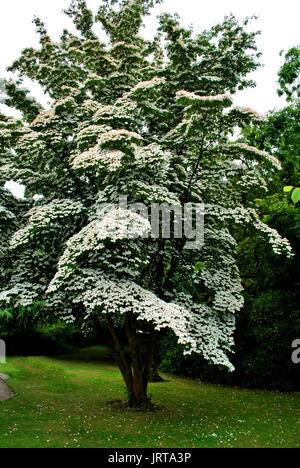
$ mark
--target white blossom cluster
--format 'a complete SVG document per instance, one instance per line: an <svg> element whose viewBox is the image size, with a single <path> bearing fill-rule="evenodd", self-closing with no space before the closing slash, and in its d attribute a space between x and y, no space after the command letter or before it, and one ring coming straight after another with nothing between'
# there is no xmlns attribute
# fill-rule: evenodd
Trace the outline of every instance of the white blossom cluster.
<svg viewBox="0 0 300 468"><path fill-rule="evenodd" d="M16 232L11 239L10 245L12 249L23 246L32 240L33 235L46 229L51 230L54 223L63 222L69 217L78 217L83 212L84 208L81 202L77 202L72 200L53 200L51 203L34 208L29 211L27 215L29 218L26 227Z"/></svg>
<svg viewBox="0 0 300 468"><path fill-rule="evenodd" d="M201 76L200 80L211 82L220 82L221 80L221 78L217 76L209 75L204 75L202 76Z"/></svg>
<svg viewBox="0 0 300 468"><path fill-rule="evenodd" d="M235 370L226 353L230 352L234 344L232 335L234 330L235 324L234 314L226 313L220 314L215 312L212 308L202 304L195 304L187 294L179 293L176 297L176 302L189 311L189 317L187 325L187 335L193 338L193 343L191 339L186 343L184 339L181 343L187 345L185 354L189 354L192 352L197 352L203 355L204 358L218 365L226 366L231 371Z"/></svg>
<svg viewBox="0 0 300 468"><path fill-rule="evenodd" d="M91 99L86 99L82 104L82 106L81 107L89 113L87 114L94 115L99 109L99 103Z"/></svg>
<svg viewBox="0 0 300 468"><path fill-rule="evenodd" d="M234 324L234 318L229 313L225 320L208 307L194 304L189 297L183 294L177 296L174 302L166 302L158 298L156 294L143 288L132 281L118 280L114 277L106 277L101 271L84 269L77 272L77 276L67 283L66 290L72 303L83 305L86 312L85 321L92 320L94 312L111 315L124 314L132 311L140 320L152 323L157 330L167 328L173 330L178 339L178 342L184 346L186 355L196 351L216 364L227 366L230 370L234 370L223 348L229 350L233 343L231 335Z"/></svg>
<svg viewBox="0 0 300 468"><path fill-rule="evenodd" d="M148 90L152 90L157 88L164 84L166 80L163 78L155 77L151 79L153 80L139 82L136 86L135 85L127 95L131 97L132 99L134 96L143 95Z"/></svg>
<svg viewBox="0 0 300 468"><path fill-rule="evenodd" d="M243 296L241 295L242 289L240 279L236 271L236 278L233 274L232 269L224 267L217 270L210 271L204 268L201 272L201 277L207 289L215 292L213 300L212 308L216 311L222 312L225 308L228 312L235 313L236 311L241 309L244 303Z"/></svg>
<svg viewBox="0 0 300 468"><path fill-rule="evenodd" d="M131 112L133 104L129 102L127 104L123 101L122 105L116 106L108 105L110 106L104 106L98 109L96 113L94 114L93 119L97 124L106 124L110 125L117 121L125 125L129 122L130 123L135 120Z"/></svg>
<svg viewBox="0 0 300 468"><path fill-rule="evenodd" d="M230 221L235 224L248 225L258 231L258 233L267 238L274 252L279 255L283 254L290 258L293 255L291 246L287 239L281 237L279 233L261 221L256 211L252 208L236 207L238 208L226 208L218 206L206 204L206 217L211 217L219 220L220 221Z"/></svg>
<svg viewBox="0 0 300 468"><path fill-rule="evenodd" d="M80 128L76 135L75 139L75 143L76 143L79 149L86 149L90 148L91 144L91 143L95 143L101 134L105 133L110 130L110 126L98 125L89 125L83 124L82 128Z"/></svg>
<svg viewBox="0 0 300 468"><path fill-rule="evenodd" d="M275 157L269 154L268 152L259 150L257 148L248 145L244 143L234 143L221 146L222 150L227 151L233 154L245 155L255 157L268 163L276 169L278 170L282 169L280 161Z"/></svg>
<svg viewBox="0 0 300 468"><path fill-rule="evenodd" d="M0 304L6 306L14 305L16 307L24 307L31 306L40 296L43 291L40 285L24 282L22 283L16 283L12 288L4 290L5 291L0 291Z"/></svg>
<svg viewBox="0 0 300 468"><path fill-rule="evenodd" d="M157 185L149 185L145 183L138 180L134 180L126 182L126 186L123 193L134 193L134 198L138 201L143 201L150 207L151 204L165 204L171 207L176 206L180 206L181 208L181 203L177 196L172 192L171 192L165 187Z"/></svg>
<svg viewBox="0 0 300 468"><path fill-rule="evenodd" d="M97 144L96 146L76 156L72 161L72 165L73 169L86 169L90 167L95 168L101 166L110 172L114 172L120 168L122 164L122 159L125 155L122 151L114 150L102 150L100 144Z"/></svg>
<svg viewBox="0 0 300 468"><path fill-rule="evenodd" d="M55 291L74 271L79 257L88 252L94 252L101 251L105 254L105 241L108 240L113 244L121 240L127 240L147 237L151 230L151 226L148 220L136 213L118 208L111 209L104 215L102 220L93 221L80 231L80 232L69 239L66 245L66 249L63 254L58 263L58 270L48 289L49 293ZM129 259L126 250L121 253L127 263L130 262L130 256L132 256L132 252L128 251ZM138 255L135 259L135 267L140 263Z"/></svg>
<svg viewBox="0 0 300 468"><path fill-rule="evenodd" d="M98 141L98 144L102 147L112 142L119 142L124 144L129 145L133 143L139 143L142 139L142 138L139 134L123 129L119 129L121 130L111 130L101 135Z"/></svg>
<svg viewBox="0 0 300 468"><path fill-rule="evenodd" d="M123 41L118 41L112 45L110 50L116 52L114 51L118 51L120 53L121 50L123 54L131 54L139 51L140 49L140 47L134 44L125 42Z"/></svg>
<svg viewBox="0 0 300 468"><path fill-rule="evenodd" d="M294 255L290 244L288 240L284 238L282 238L276 230L271 228L260 220L256 213L255 213L254 217L256 218L256 222L254 226L257 230L257 231L266 236L269 242L272 247L273 252L278 255L285 254L289 259Z"/></svg>
<svg viewBox="0 0 300 468"><path fill-rule="evenodd" d="M189 92L183 90L176 92L176 100L186 105L195 105L204 107L217 105L219 104L223 106L232 104L232 100L231 96L227 94L207 96L201 96L194 93Z"/></svg>
<svg viewBox="0 0 300 468"><path fill-rule="evenodd" d="M265 116L260 114L254 110L250 108L236 106L232 109L237 111L239 111L238 112L247 116L251 117L251 119L258 121L265 121L266 119L266 117Z"/></svg>

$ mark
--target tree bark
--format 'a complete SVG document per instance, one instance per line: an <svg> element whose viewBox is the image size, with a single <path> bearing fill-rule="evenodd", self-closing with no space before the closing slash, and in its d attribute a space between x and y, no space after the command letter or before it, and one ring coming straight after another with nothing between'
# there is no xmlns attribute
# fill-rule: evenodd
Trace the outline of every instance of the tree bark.
<svg viewBox="0 0 300 468"><path fill-rule="evenodd" d="M149 382L154 383L162 382L165 380L159 375L158 371L159 361L159 337L157 333L155 333L154 341L155 339L154 347L154 351L153 362L151 367L150 378Z"/></svg>
<svg viewBox="0 0 300 468"><path fill-rule="evenodd" d="M120 370L127 389L128 395L131 395L133 391L133 378L131 366L130 361L127 356L121 341L118 336L117 332L110 318L108 320L108 326L111 336L111 338L108 337L108 347L114 359Z"/></svg>
<svg viewBox="0 0 300 468"><path fill-rule="evenodd" d="M128 314L126 321L126 333L128 341L133 372L133 392L129 402L130 406L136 407L149 408L151 405L147 392L150 377L154 354L154 332L149 339L149 344L146 351L142 349L137 334L137 320L133 314Z"/></svg>
<svg viewBox="0 0 300 468"><path fill-rule="evenodd" d="M155 362L155 354L157 350L157 339L154 329L150 332L145 343L142 344L138 336L137 321L136 317L132 314L128 314L126 318L126 324L125 328L129 347L129 354L126 352L115 327L110 319L108 319L108 326L111 337L108 341L108 347L114 359L120 370L127 389L128 397L128 405L131 407L149 409L153 406L148 396L148 384L151 379Z"/></svg>

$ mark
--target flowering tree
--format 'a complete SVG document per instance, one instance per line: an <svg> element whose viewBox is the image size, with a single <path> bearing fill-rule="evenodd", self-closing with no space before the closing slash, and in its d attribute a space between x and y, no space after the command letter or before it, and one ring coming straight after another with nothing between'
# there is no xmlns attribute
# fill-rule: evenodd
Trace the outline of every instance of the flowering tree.
<svg viewBox="0 0 300 468"><path fill-rule="evenodd" d="M41 20L35 19L41 46L38 50L27 48L9 70L37 81L53 100L50 109L44 110L16 83L5 83L4 103L18 107L24 119L2 119L0 136L3 179L12 179L24 183L26 198L39 197L10 241L10 257L14 267L0 297L2 304L29 305L42 298L48 310L69 322L81 319L86 330L99 322L107 327L109 346L125 381L130 405L148 406L147 387L154 353L156 332L164 328L172 329L188 353L200 353L211 362L233 368L227 356L233 345L234 315L243 305L241 281L235 258L236 241L231 233L232 225L245 224L256 235L271 243L275 252L291 254L288 242L261 222L255 210L253 199L267 190L265 178L281 167L279 161L267 153L229 139L234 130L260 118L253 110L233 107L231 94L253 84L244 77L258 66L254 33L246 33L247 20L240 26L233 16L209 30L197 35L180 27L177 16L161 15L158 35L150 42L138 35L144 17L155 2L150 0L103 0L95 19L83 0L74 0L66 12L72 19L80 34L76 36L65 30L59 43L52 42ZM151 206L194 207L205 204L205 243L190 249L187 234L175 235L175 227L166 230L163 220L157 224L159 236L154 236L149 213L143 208ZM107 43L102 43L93 31L95 21L100 22L107 36ZM129 356L120 339L117 329L124 325L128 340ZM139 331L147 331L147 349L140 347Z"/></svg>
<svg viewBox="0 0 300 468"><path fill-rule="evenodd" d="M300 99L300 81L299 77L300 67L300 49L299 45L290 49L285 55L285 61L279 71L278 75L279 79L278 80L279 87L278 92L279 96L285 96L288 102L292 102ZM281 51L280 55L283 55L283 51Z"/></svg>

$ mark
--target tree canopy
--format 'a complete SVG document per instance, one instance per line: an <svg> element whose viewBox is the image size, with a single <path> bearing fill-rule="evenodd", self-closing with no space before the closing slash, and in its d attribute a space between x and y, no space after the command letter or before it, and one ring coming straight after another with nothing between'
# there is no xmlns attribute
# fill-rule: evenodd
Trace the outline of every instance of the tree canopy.
<svg viewBox="0 0 300 468"><path fill-rule="evenodd" d="M27 48L9 69L19 74L19 83L4 82L5 103L22 111L23 119L0 117L1 180L13 179L25 185L25 196L33 206L22 218L22 224L10 240L10 261L14 268L6 269L5 284L1 285L0 302L5 306L26 306L42 300L47 310L69 322L80 320L86 330L102 322L110 332L109 345L124 377L131 403L139 404L147 401L147 386L157 330L171 328L187 353L197 352L213 363L233 368L227 356L233 345L234 315L243 305L242 286L236 259L236 242L232 230L235 225L244 225L256 236L271 244L275 253L291 255L289 242L261 221L254 200L267 191L267 181L281 166L280 161L265 151L233 140L234 129L262 119L254 110L234 106L232 93L255 84L246 76L259 66L254 33L246 32L247 19L241 26L232 15L209 30L198 34L181 27L177 16L162 14L157 35L150 42L138 35L145 16L155 2L142 0L103 1L95 18L83 0L74 0L66 13L71 16L79 33L75 35L65 30L58 44L52 41L43 22L38 18L34 20L40 39L40 49ZM150 211L145 214L144 207L154 206L196 210L198 206L205 206L204 244L188 248L189 239L186 232L177 237L173 226L167 236L164 222L159 222L159 236L154 236ZM44 110L19 87L23 75L38 82L53 100L51 107ZM129 359L118 335L118 327L124 324L131 354ZM101 42L93 31L94 21L100 22L108 37L107 43ZM147 331L149 338L147 353L141 352L138 331Z"/></svg>

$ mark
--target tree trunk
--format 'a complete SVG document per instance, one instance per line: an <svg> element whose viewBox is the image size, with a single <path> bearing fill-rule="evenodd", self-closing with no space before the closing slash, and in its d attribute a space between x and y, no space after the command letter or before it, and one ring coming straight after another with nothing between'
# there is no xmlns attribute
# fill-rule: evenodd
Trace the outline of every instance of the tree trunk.
<svg viewBox="0 0 300 468"><path fill-rule="evenodd" d="M153 364L151 371L150 379L149 382L151 383L155 383L164 382L164 379L159 375L158 370L158 364L157 362Z"/></svg>
<svg viewBox="0 0 300 468"><path fill-rule="evenodd" d="M110 318L108 320L108 326L111 336L111 340L108 336L108 347L114 359L120 370L127 389L128 395L131 395L133 391L133 378L130 360L127 356L121 341L119 338L115 328Z"/></svg>
<svg viewBox="0 0 300 468"><path fill-rule="evenodd" d="M155 349L155 335L153 331L149 337L149 342L146 350L142 350L137 334L137 322L136 317L132 314L128 314L126 321L126 333L128 341L133 372L133 391L129 402L130 406L144 408L146 409L152 406L147 394L148 382L149 384Z"/></svg>
<svg viewBox="0 0 300 468"><path fill-rule="evenodd" d="M128 405L131 407L149 409L153 406L148 397L147 391L153 366L156 343L154 329L150 334L147 343L146 349L142 349L141 344L138 339L137 320L133 314L129 314L126 318L126 332L129 348L129 356L125 349L111 320L112 319L108 319L108 327L112 338L108 340L108 347L114 359L120 370L127 389L128 397Z"/></svg>
<svg viewBox="0 0 300 468"><path fill-rule="evenodd" d="M155 337L154 353L150 376L150 382L153 383L163 382L165 380L159 375L158 371L159 359L159 338L157 334L156 332Z"/></svg>

